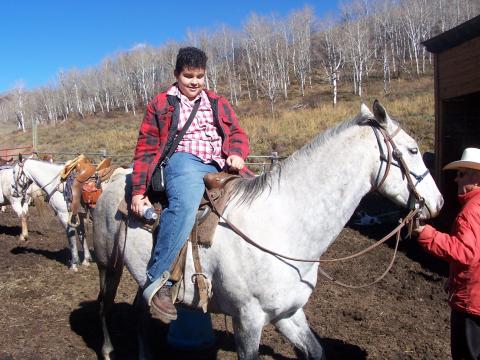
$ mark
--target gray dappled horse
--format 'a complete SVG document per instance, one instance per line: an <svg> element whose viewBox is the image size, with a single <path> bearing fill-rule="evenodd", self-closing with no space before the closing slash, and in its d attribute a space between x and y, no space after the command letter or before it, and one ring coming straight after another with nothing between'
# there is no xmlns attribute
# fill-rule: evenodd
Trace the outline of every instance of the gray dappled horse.
<svg viewBox="0 0 480 360"><path fill-rule="evenodd" d="M80 261L76 242L77 234L84 252L84 256L83 265L88 265L92 260L85 236L85 216L79 216L78 226L75 228L69 224L69 214L67 206L63 193L63 184L60 180L60 175L64 167L63 165L53 163L34 159L26 159L14 165L13 171L14 173L16 191L21 192L24 187L34 183L46 193L46 201L50 204L61 223L65 229L71 254L70 267L71 271L78 271L77 265Z"/></svg>
<svg viewBox="0 0 480 360"><path fill-rule="evenodd" d="M253 179L241 180L225 210L224 217L264 248L295 258L318 259L335 239L349 219L365 194L376 187L379 192L399 205L406 207L412 204L412 194L416 193L424 205L420 213L421 218L436 217L443 204L443 199L424 164L417 143L389 117L377 100L374 104L374 116L364 104L354 119L327 131L296 152L269 173ZM203 271L212 284L213 292L208 311L229 314L232 318L238 356L241 360L257 358L262 329L269 322L308 358L320 359L324 357L324 352L307 322L303 309L317 282L318 263L293 261L266 252L244 241L222 219L216 229L212 247L199 249ZM130 187L130 172L124 170L116 173L105 188L94 213L94 246L100 274L100 307L104 337L102 355L108 360L113 349L106 324L106 317L111 309L124 263L140 287L145 284L147 264L152 250L151 234L140 228L132 216L126 236L117 207ZM198 291L189 280L194 272L191 253L189 248L185 276L183 304L198 308ZM386 143L389 135L397 149L391 158ZM407 176L412 180L413 188L408 187ZM409 170L402 170L400 162L407 165ZM144 356L144 349L141 345L139 355Z"/></svg>

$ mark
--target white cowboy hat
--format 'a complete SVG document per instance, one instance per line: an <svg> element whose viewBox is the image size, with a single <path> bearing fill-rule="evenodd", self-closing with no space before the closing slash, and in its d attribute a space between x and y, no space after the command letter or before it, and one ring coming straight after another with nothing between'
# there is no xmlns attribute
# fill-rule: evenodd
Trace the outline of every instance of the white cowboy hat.
<svg viewBox="0 0 480 360"><path fill-rule="evenodd" d="M480 172L480 149L476 148L466 148L463 152L461 160L455 161L450 163L443 167L443 170L456 169L463 168L479 170Z"/></svg>

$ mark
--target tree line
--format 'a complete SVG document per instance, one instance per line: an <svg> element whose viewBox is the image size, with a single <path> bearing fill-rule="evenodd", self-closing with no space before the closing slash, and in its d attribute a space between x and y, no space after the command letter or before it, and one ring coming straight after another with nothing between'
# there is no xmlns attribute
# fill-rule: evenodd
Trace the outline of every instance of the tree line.
<svg viewBox="0 0 480 360"><path fill-rule="evenodd" d="M336 104L339 83L348 84L353 94L362 96L365 80L373 76L383 79L383 90L388 93L391 79L406 74L421 75L431 67L432 57L421 44L422 41L480 14L480 2L476 0L352 0L342 4L338 13L319 18L315 16L312 8L306 7L293 12L285 18L252 14L246 20L241 30L236 31L224 25L215 31L205 30L189 32L185 43L171 42L155 47L144 44L106 58L96 67L80 70L60 71L53 83L28 91L21 83L5 94L0 95L0 122L17 122L19 130L34 124L55 124L66 120L115 111L133 112L144 107L153 96L174 81L173 72L177 52L180 47L190 45L202 48L208 55L206 83L208 87L229 97L230 101L237 105L243 100L267 99L273 113L276 102L295 96L304 96L307 88L315 81L328 84L331 90L331 103Z"/></svg>

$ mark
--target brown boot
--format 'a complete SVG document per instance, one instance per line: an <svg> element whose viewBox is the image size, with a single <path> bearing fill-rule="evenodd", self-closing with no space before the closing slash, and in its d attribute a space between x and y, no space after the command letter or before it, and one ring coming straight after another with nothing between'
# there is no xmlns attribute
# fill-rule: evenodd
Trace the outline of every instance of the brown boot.
<svg viewBox="0 0 480 360"><path fill-rule="evenodd" d="M158 290L158 291L153 297L151 303L150 311L153 318L160 320L166 324L170 323L173 320L177 320L177 312L172 300L171 293L171 286L164 286Z"/></svg>

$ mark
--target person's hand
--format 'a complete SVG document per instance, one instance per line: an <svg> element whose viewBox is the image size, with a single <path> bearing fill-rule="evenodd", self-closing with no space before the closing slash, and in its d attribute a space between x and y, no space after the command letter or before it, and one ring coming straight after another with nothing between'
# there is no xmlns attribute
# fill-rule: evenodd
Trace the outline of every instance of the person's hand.
<svg viewBox="0 0 480 360"><path fill-rule="evenodd" d="M146 196L139 194L138 195L134 195L132 198L131 209L138 217L142 217L143 215L143 208L146 206L152 206L149 200Z"/></svg>
<svg viewBox="0 0 480 360"><path fill-rule="evenodd" d="M226 159L226 163L228 166L230 171L231 170L240 171L244 166L245 162L244 161L240 156L236 155L231 155Z"/></svg>

